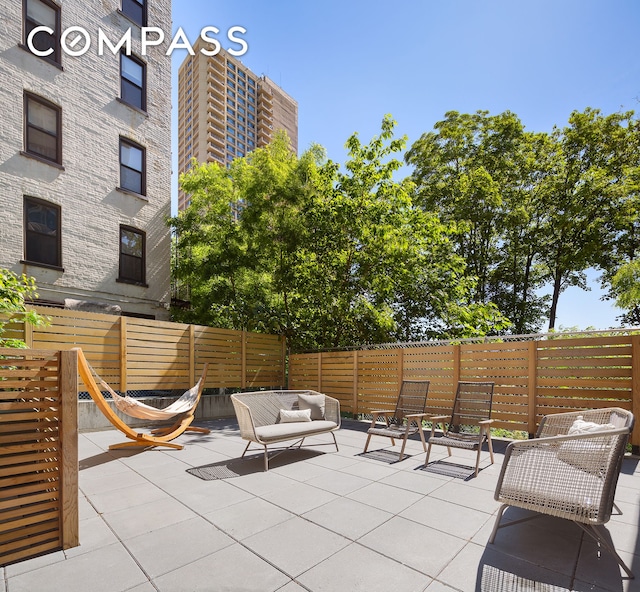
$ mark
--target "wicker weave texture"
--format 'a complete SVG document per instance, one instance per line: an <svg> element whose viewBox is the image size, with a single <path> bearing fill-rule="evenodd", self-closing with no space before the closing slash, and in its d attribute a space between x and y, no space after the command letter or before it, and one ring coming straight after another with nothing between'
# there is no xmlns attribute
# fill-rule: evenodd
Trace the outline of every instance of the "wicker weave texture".
<svg viewBox="0 0 640 592"><path fill-rule="evenodd" d="M609 520L614 502L615 490L630 431L633 424L633 415L621 409L612 408L576 413L559 414L545 417L540 427L541 437L526 441L512 442L507 449L494 498L500 502L550 515L588 524L604 524ZM579 414L584 420L604 424L612 423L621 427L583 434L565 435ZM550 433L563 435L546 436Z"/></svg>

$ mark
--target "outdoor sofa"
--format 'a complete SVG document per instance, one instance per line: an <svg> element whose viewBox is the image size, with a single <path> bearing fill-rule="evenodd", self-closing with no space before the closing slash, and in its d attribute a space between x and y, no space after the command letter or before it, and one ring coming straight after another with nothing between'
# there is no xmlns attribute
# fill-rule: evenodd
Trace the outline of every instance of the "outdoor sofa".
<svg viewBox="0 0 640 592"><path fill-rule="evenodd" d="M334 432L341 427L339 400L312 390L273 390L233 394L231 398L238 421L242 439L249 441L242 455L243 458L253 442L264 447L264 467L267 472L269 459L267 445L293 440L297 440L292 446L302 446L305 437L331 433L337 451L338 447Z"/></svg>

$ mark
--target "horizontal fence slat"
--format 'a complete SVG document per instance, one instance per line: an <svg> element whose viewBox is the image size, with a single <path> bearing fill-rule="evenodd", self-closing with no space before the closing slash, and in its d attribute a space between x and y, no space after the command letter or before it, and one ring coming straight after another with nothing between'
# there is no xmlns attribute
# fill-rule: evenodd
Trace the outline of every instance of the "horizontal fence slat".
<svg viewBox="0 0 640 592"><path fill-rule="evenodd" d="M327 395L348 398L350 409L356 403L353 413L364 414L376 408L393 408L399 385L399 377L406 379L425 379L431 381L427 404L428 412L437 410L450 414L455 390L454 376L461 380L491 381L495 382L493 414L494 426L529 431L531 418L538 422L544 414L594 407L618 406L630 409L632 396L640 372L633 367L634 347L632 343L633 331L624 334L575 336L569 337L552 335L542 338L538 336L518 341L507 338L457 345L450 343L359 350L356 355L353 351L294 354L289 357L289 378L295 388L316 388L319 384ZM357 368L351 363L342 363L341 357L357 355ZM640 445L640 430L632 441L633 445Z"/></svg>

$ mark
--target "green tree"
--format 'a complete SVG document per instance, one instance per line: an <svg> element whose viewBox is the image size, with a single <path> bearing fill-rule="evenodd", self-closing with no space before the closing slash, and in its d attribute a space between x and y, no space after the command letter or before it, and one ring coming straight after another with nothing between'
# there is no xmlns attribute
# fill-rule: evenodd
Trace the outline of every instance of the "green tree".
<svg viewBox="0 0 640 592"><path fill-rule="evenodd" d="M405 139L393 138L394 121L388 116L382 122L382 133L364 146L355 133L347 142L349 156L342 171L337 163L325 160L323 150L315 146L298 158L289 152L286 135L279 135L272 144L235 161L227 170L214 164L198 165L181 178L182 189L191 195L191 206L171 221L178 235L176 277L191 285L191 309L175 312L181 319L232 328L274 332L285 335L294 351L315 348L339 347L452 334L465 337L503 324L504 320L494 307L471 305L469 295L474 283L463 276L464 262L453 253L446 229L435 216L412 204L410 181L394 181L394 174L402 164L395 156L404 149ZM241 212L235 219L232 210Z"/></svg>
<svg viewBox="0 0 640 592"><path fill-rule="evenodd" d="M622 265L611 279L612 293L616 294L616 305L621 308L627 310L625 317L630 325L635 326L640 326L640 259L636 259Z"/></svg>
<svg viewBox="0 0 640 592"><path fill-rule="evenodd" d="M621 305L619 301L620 290L626 291L625 283L640 258L640 121L631 110L627 113L617 114L617 118L610 120L608 132L610 149L613 155L608 159L607 168L611 185L609 192L610 199L607 220L609 242L599 266L602 271L601 284L607 292L605 299L613 300L626 311L617 318L624 325L640 325L640 312L636 306Z"/></svg>
<svg viewBox="0 0 640 592"><path fill-rule="evenodd" d="M478 304L493 302L512 322L512 331L528 332L539 328L541 315L546 307L545 298L536 293L542 282L535 261L539 237L536 201L531 190L535 183L537 154L544 144L539 136L525 132L520 120L508 111L492 117L485 111L464 115L454 111L445 114L445 120L436 123L434 132L425 133L412 146L404 159L414 167L412 178L416 184L416 200L425 210L435 212L455 230L454 241L457 253L466 261L466 276L478 278L473 300Z"/></svg>
<svg viewBox="0 0 640 592"><path fill-rule="evenodd" d="M8 322L23 322L35 326L41 326L47 323L47 319L31 310L27 310L26 301L37 297L36 287L34 279L23 274L19 276L10 270L0 268L0 347L27 348L25 341L15 338L5 337Z"/></svg>
<svg viewBox="0 0 640 592"><path fill-rule="evenodd" d="M584 112L573 112L566 127L562 129L555 128L552 137L555 145L550 167L541 182L543 196L542 203L546 213L543 229L545 240L540 258L546 270L546 276L552 287L552 297L548 328L554 329L558 302L561 292L569 286L578 286L586 290L585 271L593 267L608 268L615 229L616 211L621 189L621 179L616 170L622 147L619 138L621 127L629 114L602 115L599 110L587 108Z"/></svg>

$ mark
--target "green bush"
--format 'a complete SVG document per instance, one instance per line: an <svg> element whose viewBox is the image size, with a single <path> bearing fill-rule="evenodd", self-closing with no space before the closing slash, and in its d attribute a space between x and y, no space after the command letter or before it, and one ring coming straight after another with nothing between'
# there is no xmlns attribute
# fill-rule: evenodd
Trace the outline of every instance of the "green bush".
<svg viewBox="0 0 640 592"><path fill-rule="evenodd" d="M35 312L26 309L26 301L37 297L35 279L24 274L19 276L10 270L0 268L0 347L27 348L25 342L19 339L4 337L6 326L9 322L23 322L35 326L42 326L48 324L48 320Z"/></svg>

